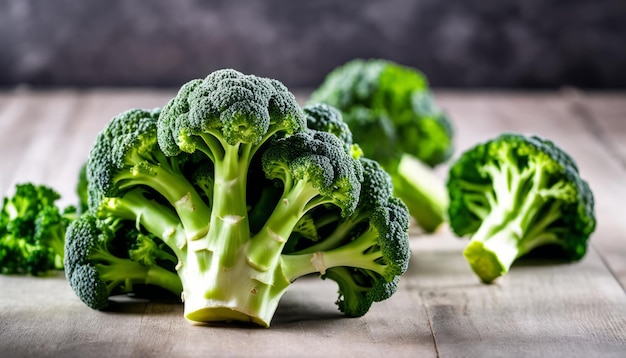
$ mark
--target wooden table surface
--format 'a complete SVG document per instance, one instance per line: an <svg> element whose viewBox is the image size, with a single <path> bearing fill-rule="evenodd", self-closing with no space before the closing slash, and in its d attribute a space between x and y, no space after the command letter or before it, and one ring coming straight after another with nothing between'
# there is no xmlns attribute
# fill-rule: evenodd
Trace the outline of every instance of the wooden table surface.
<svg viewBox="0 0 626 358"><path fill-rule="evenodd" d="M626 357L626 93L589 93L567 90L546 93L437 91L437 99L455 121L457 147L459 151L506 130L532 133L551 138L577 160L583 177L587 179L595 193L598 224L585 259L574 264L521 260L508 275L491 286L479 283L461 255L465 241L453 237L446 227L432 235L422 235L414 227L411 232L412 259L398 291L391 299L374 305L366 317L351 319L342 317L334 306L336 288L332 282L306 278L295 282L281 302L270 329L232 325L192 326L183 319L181 304L137 301L115 303L108 313L89 309L73 294L62 274L49 278L0 276L0 357L190 357L195 356L336 357ZM0 193L8 194L15 183L29 181L52 185L63 194L62 204L74 204L76 175L98 131L113 115L130 108L150 108L164 105L175 90L70 90L36 91L20 89L0 92ZM445 165L436 172L444 179ZM306 92L299 92L299 99L306 100Z"/></svg>

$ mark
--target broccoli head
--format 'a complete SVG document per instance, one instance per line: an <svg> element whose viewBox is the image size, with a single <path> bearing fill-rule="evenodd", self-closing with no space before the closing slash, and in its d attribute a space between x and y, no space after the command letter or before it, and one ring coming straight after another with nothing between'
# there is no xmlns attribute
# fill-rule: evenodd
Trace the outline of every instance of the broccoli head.
<svg viewBox="0 0 626 358"><path fill-rule="evenodd" d="M434 175L431 168L449 159L453 151L453 131L450 118L437 107L428 88L428 83L424 75L415 69L380 59L365 60L357 59L337 68L328 74L323 83L312 93L309 103L326 103L341 110L344 120L350 128L355 141L360 147L366 157L376 160L391 174L396 193L406 204L420 226L427 232L433 232L444 220L447 201L444 183Z"/></svg>
<svg viewBox="0 0 626 358"><path fill-rule="evenodd" d="M134 292L137 284L159 286L173 292L180 291L185 318L192 322L241 321L269 326L279 301L290 284L300 276L317 272L323 277L333 267L345 267L353 278L337 273L337 281L352 305L358 302L372 302L389 297L407 262L408 215L401 204L390 197L392 189L390 180L372 181L371 193L384 193L385 199L351 230L344 229L345 239L334 238L328 266L311 265L311 254L288 255L299 243L316 238L321 243L328 231L317 219L316 213L332 212L335 221L352 221L367 200L362 185L366 182L362 161L348 143L352 135L336 109L318 107L305 113L288 90L277 81L229 70L219 70L202 79L189 81L162 110L131 110L114 117L97 138L88 160L89 210L68 232L66 263L69 282L79 296L92 308L105 308L109 296L117 292ZM365 314L370 304L359 304L359 309L341 309L349 315ZM324 129L307 128L305 118L313 115Z"/></svg>
<svg viewBox="0 0 626 358"><path fill-rule="evenodd" d="M586 181L581 178L574 160L565 152L549 140L535 136L526 136L515 133L506 133L484 143L479 144L463 153L450 169L447 185L450 197L449 216L451 229L459 236L472 236L464 254L473 270L483 282L491 282L500 276L506 274L516 259L538 248L547 246L556 248L570 260L580 260L585 254L589 237L595 229L594 201L592 192Z"/></svg>
<svg viewBox="0 0 626 358"><path fill-rule="evenodd" d="M63 270L65 232L68 225L76 216L76 208L72 206L62 209L57 206L57 201L60 197L59 193L45 185L36 185L32 183L16 184L15 193L11 196L5 196L0 214L0 273L7 274L22 274L43 275L52 270Z"/></svg>

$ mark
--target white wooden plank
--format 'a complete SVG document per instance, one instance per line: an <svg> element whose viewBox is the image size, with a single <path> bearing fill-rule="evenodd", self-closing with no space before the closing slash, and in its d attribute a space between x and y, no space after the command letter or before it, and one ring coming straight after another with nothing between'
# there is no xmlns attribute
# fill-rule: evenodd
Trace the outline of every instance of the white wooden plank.
<svg viewBox="0 0 626 358"><path fill-rule="evenodd" d="M582 117L586 118L590 125L590 129L600 139L607 150L617 155L622 166L626 169L626 92L592 92L588 93L584 92L570 92L567 97L573 109Z"/></svg>
<svg viewBox="0 0 626 358"><path fill-rule="evenodd" d="M416 252L423 252L410 269L409 276L418 288L431 323L439 357L493 357L497 356L516 357L620 357L626 350L626 306L623 290L608 272L593 249L582 262L575 264L558 264L527 260L518 261L506 277L491 285L479 283L462 256L463 242L451 236L442 235L435 238L424 238L414 243Z"/></svg>

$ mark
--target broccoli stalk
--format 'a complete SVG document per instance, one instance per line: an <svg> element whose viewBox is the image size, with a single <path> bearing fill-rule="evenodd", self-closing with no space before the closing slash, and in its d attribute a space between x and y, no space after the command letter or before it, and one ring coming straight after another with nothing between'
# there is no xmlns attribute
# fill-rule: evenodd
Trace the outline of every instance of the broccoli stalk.
<svg viewBox="0 0 626 358"><path fill-rule="evenodd" d="M434 232L444 220L447 208L447 197L444 183L433 173L432 168L449 159L453 151L453 132L450 120L436 105L428 89L428 84L424 75L414 69L383 60L354 60L330 72L322 84L312 93L309 103L325 103L339 108L354 137L366 157L379 161L392 177L396 195L402 199L421 228L426 232Z"/></svg>
<svg viewBox="0 0 626 358"><path fill-rule="evenodd" d="M596 226L593 211L593 196L586 182L581 179L574 161L564 152L549 141L536 137L527 137L516 134L504 134L499 137L470 149L462 155L450 170L448 186L450 193L450 221L452 229L459 235L471 235L471 241L463 252L471 267L483 282L488 283L507 273L515 260L542 246L559 246L569 259L577 260L585 256L587 240Z"/></svg>
<svg viewBox="0 0 626 358"><path fill-rule="evenodd" d="M394 188L395 195L402 198L411 213L419 213L414 216L420 227L426 232L434 232L446 220L446 216L448 201L447 191L440 178L435 175L432 170L414 156L404 153L395 165L387 165L386 168L390 168L390 172Z"/></svg>

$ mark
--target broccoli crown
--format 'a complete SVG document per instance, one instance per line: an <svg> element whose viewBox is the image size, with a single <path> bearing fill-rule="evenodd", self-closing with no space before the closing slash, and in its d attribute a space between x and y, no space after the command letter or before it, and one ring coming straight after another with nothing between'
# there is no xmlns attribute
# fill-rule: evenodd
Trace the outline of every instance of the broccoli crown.
<svg viewBox="0 0 626 358"><path fill-rule="evenodd" d="M160 161L153 155L158 152L156 132L156 123L160 110L149 111L138 109L133 109L120 114L112 119L98 135L90 153L86 169L86 173L90 195L94 196L97 205L100 195L93 195L97 193L107 196L120 196L123 192L125 181L130 181L133 177L142 176L152 176L155 169Z"/></svg>
<svg viewBox="0 0 626 358"><path fill-rule="evenodd" d="M313 195L320 196L320 200L325 203L333 203L341 209L345 216L350 215L354 210L358 202L361 191L362 168L359 162L348 155L344 149L343 142L331 133L311 130L276 140L263 154L262 163L267 179L279 179L286 190L291 190L293 186L308 184ZM313 198L306 195L305 199L308 205ZM315 204L320 204L318 199Z"/></svg>
<svg viewBox="0 0 626 358"><path fill-rule="evenodd" d="M136 291L136 285L152 285L179 292L184 301L184 317L193 322L224 321L246 321L268 327L280 299L292 281L305 274L326 272L326 268L311 260L310 253L285 255L316 240L333 250L334 267L350 267L355 279L369 288L369 304L389 296L398 277L406 268L408 242L406 208L391 198L391 182L380 167L356 154L349 130L338 111L326 105L311 106L304 112L284 86L277 81L239 73L233 70L219 70L200 80L189 81L161 111L132 110L115 117L97 138L88 161L89 209L68 233L66 262L68 278L75 291L91 308L105 308L109 296L119 292ZM331 241L324 239L332 226L341 227ZM319 221L318 213L333 217L325 224ZM320 126L307 128L305 115ZM362 162L366 165L372 173L366 178ZM357 314L346 308L346 314Z"/></svg>
<svg viewBox="0 0 626 358"><path fill-rule="evenodd" d="M152 235L139 232L126 222L113 219L99 219L95 212L89 211L81 216L69 226L66 244L65 271L68 282L80 299L88 306L95 309L108 307L109 297L117 294L134 292L137 285L156 285L179 295L182 290L179 277L167 262L171 262L174 256L168 248Z"/></svg>
<svg viewBox="0 0 626 358"><path fill-rule="evenodd" d="M5 197L0 214L0 273L6 274L19 273L25 273L35 275L42 275L56 269L63 269L65 230L75 215L76 210L72 205L62 210L55 204L60 197L58 192L48 186L29 183L17 184L13 196Z"/></svg>
<svg viewBox="0 0 626 358"><path fill-rule="evenodd" d="M242 144L257 145L277 132L291 133L304 130L305 126L303 114L294 97L285 86L276 80L243 74L230 68L213 72L203 80L198 79L189 82L182 87L177 96L168 103L163 109L159 126L159 142L165 153L170 156L177 155L180 151L193 152L200 146L204 150L210 152L214 159L220 158L225 147Z"/></svg>
<svg viewBox="0 0 626 358"><path fill-rule="evenodd" d="M311 96L309 103L323 102L336 107L342 111L345 121L352 131L355 140L361 147L366 156L386 164L398 160L402 154L407 153L416 157L431 167L444 162L451 156L453 149L452 139L453 135L452 125L448 117L437 107L428 91L428 84L424 75L415 69L397 64L391 61L376 59L367 60L355 59L333 70Z"/></svg>
<svg viewBox="0 0 626 358"><path fill-rule="evenodd" d="M330 133L333 134L346 144L348 150L353 143L352 132L347 124L343 119L340 111L334 107L321 103L303 107L307 125L307 128Z"/></svg>
<svg viewBox="0 0 626 358"><path fill-rule="evenodd" d="M507 271L513 260L541 246L553 245L561 248L568 259L577 260L585 256L588 239L595 227L594 201L592 192L586 181L581 178L575 162L569 155L548 139L514 133L506 133L467 150L451 167L447 184L450 198L449 215L451 228L459 236L472 235L472 242L465 251L469 261L476 260L475 271L488 271L480 278L488 282ZM497 269L486 259L483 250L490 242L494 244L489 250L500 256ZM513 239L512 252L509 244L496 245L501 237L502 241Z"/></svg>

